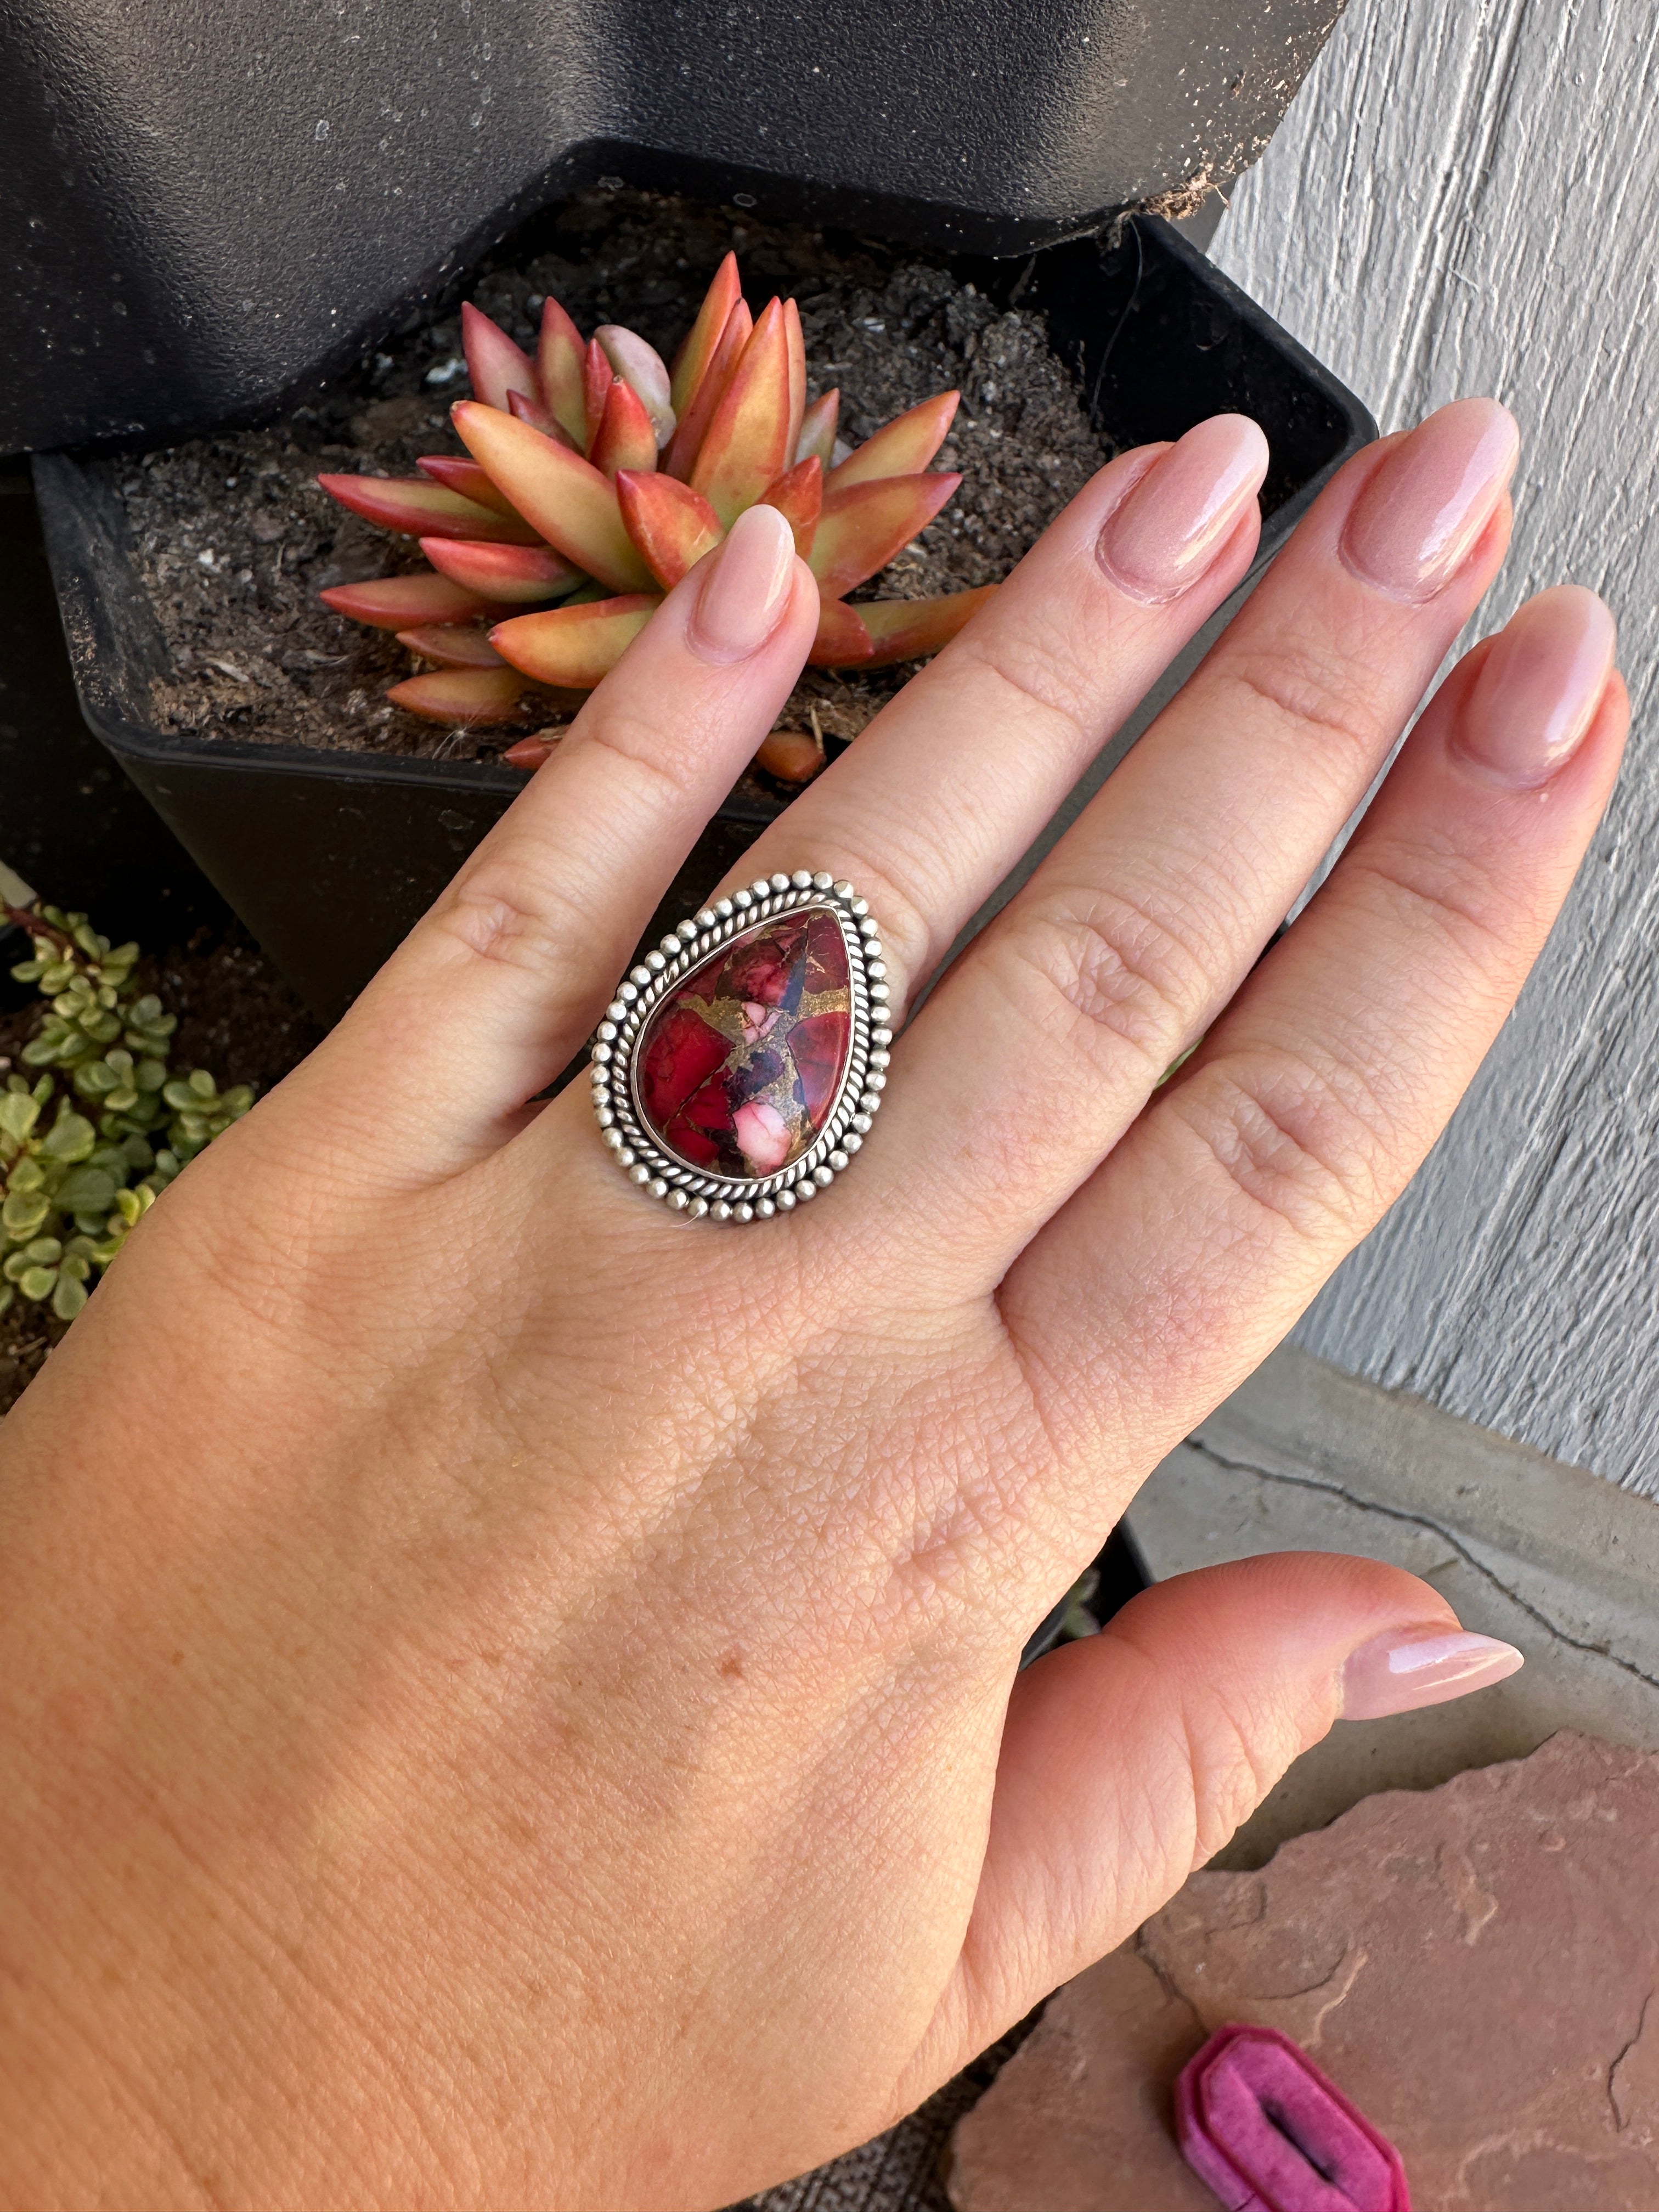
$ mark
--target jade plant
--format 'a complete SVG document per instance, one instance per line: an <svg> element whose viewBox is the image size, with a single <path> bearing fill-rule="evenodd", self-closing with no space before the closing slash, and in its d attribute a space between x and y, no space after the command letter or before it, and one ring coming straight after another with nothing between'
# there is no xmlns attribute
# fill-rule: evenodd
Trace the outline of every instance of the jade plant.
<svg viewBox="0 0 1659 2212"><path fill-rule="evenodd" d="M253 1103L251 1085L221 1091L206 1070L175 1076L167 1067L176 1018L133 981L137 945L114 946L92 929L86 915L46 906L24 910L7 906L4 914L30 933L34 956L10 970L15 980L34 983L49 1005L40 1030L18 1054L28 1073L11 1072L0 1092L0 1168L5 1191L0 1207L0 1314L20 1295L70 1321L86 1302L88 1283L114 1260L131 1230L183 1166Z"/></svg>
<svg viewBox="0 0 1659 2212"><path fill-rule="evenodd" d="M840 394L832 389L809 404L805 346L797 303L774 298L756 319L742 297L736 255L726 255L670 369L647 341L620 325L603 325L586 343L559 302L546 299L534 361L477 307L462 308L463 342L474 396L451 410L467 456L426 456L411 480L324 474L319 483L349 509L419 542L428 570L328 589L320 595L336 611L389 630L436 669L394 685L390 699L430 720L479 724L520 720L541 690L581 693L600 681L676 583L752 504L781 509L820 588L821 613L811 663L822 667L878 667L933 653L958 630L993 586L922 599L848 601L942 509L962 479L929 469L954 416L958 394L947 391L902 413L850 453L836 442ZM532 766L535 740L507 754Z"/></svg>

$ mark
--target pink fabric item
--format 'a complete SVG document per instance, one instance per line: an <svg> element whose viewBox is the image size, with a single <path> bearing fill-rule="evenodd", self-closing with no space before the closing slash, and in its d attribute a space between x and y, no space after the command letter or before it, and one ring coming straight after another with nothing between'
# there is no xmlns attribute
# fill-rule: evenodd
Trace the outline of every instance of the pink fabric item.
<svg viewBox="0 0 1659 2212"><path fill-rule="evenodd" d="M1176 2136L1185 2160L1231 2212L1411 2212L1408 2186L1400 2154L1292 2040L1274 2028L1233 2023L1218 2030L1182 2070L1176 2087Z"/></svg>

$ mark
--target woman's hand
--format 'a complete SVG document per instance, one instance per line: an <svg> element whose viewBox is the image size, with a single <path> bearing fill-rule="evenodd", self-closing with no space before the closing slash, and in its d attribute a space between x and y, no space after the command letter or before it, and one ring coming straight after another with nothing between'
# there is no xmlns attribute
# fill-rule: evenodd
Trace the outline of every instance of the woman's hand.
<svg viewBox="0 0 1659 2212"><path fill-rule="evenodd" d="M631 1187L601 1146L586 1085L531 1103L592 1030L661 892L788 693L814 631L816 587L764 507L676 591L548 764L328 1042L168 1191L4 1430L0 1546L0 2195L18 2205L595 2208L718 2205L867 2138L1162 1903L1335 1717L1453 1695L1516 1664L1409 1576L1370 1561L1287 1555L1176 1579L1015 1680L1023 1639L1099 1547L1149 1469L1261 1359L1413 1172L1492 1040L1548 930L1610 790L1626 719L1608 614L1585 592L1547 592L1447 678L1330 882L1280 945L1257 958L1407 720L1504 555L1515 430L1501 409L1471 400L1362 453L1325 493L1224 638L1015 901L956 964L895 1046L884 1109L854 1167L813 1206L747 1228L683 1221ZM825 868L868 896L902 1007L1156 675L1247 571L1267 448L1253 424L1230 416L1113 462L1066 511L989 608L766 833L740 876Z"/></svg>

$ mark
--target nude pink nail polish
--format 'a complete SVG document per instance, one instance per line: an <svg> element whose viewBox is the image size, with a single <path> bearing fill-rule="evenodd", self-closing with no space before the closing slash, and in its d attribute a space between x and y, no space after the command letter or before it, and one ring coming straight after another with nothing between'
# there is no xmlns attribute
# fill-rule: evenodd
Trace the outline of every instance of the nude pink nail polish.
<svg viewBox="0 0 1659 2212"><path fill-rule="evenodd" d="M1260 488L1268 465L1268 445L1258 425L1245 416L1231 415L1206 419L1166 451L1136 483L1102 527L1097 555L1109 578L1127 596L1143 604L1158 605L1173 599L1198 580L1232 534Z"/></svg>
<svg viewBox="0 0 1659 2212"><path fill-rule="evenodd" d="M1363 1644L1349 1657L1343 1670L1341 1718L1351 1720L1379 1718L1448 1701L1500 1680L1522 1668L1524 1656L1512 1646L1495 1638L1462 1631L1416 1626L1385 1632Z"/></svg>
<svg viewBox="0 0 1659 2212"><path fill-rule="evenodd" d="M1498 402L1469 398L1439 409L1387 455L1357 500L1342 534L1340 550L1352 572L1390 596L1418 603L1431 599L1448 584L1471 552L1504 495L1517 459L1519 434L1514 420Z"/></svg>
<svg viewBox="0 0 1659 2212"><path fill-rule="evenodd" d="M723 665L749 656L773 633L788 600L794 557L793 535L787 520L777 508L758 504L740 514L708 566L687 629L688 642L702 659Z"/></svg>
<svg viewBox="0 0 1659 2212"><path fill-rule="evenodd" d="M1459 716L1451 743L1455 751L1496 781L1525 788L1542 783L1571 757L1586 735L1613 665L1618 632L1612 613L1595 593L1581 586L1564 586L1543 592L1522 607L1494 641Z"/></svg>

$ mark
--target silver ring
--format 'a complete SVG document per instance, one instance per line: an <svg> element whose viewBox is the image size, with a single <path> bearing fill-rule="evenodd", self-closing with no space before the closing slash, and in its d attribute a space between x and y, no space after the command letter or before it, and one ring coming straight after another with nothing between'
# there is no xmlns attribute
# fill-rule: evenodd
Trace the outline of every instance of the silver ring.
<svg viewBox="0 0 1659 2212"><path fill-rule="evenodd" d="M596 1033L591 1073L597 1117L606 1147L632 1182L687 1218L745 1223L790 1212L828 1187L859 1152L881 1103L892 1037L878 927L852 884L804 869L763 878L685 920L623 981Z"/></svg>

